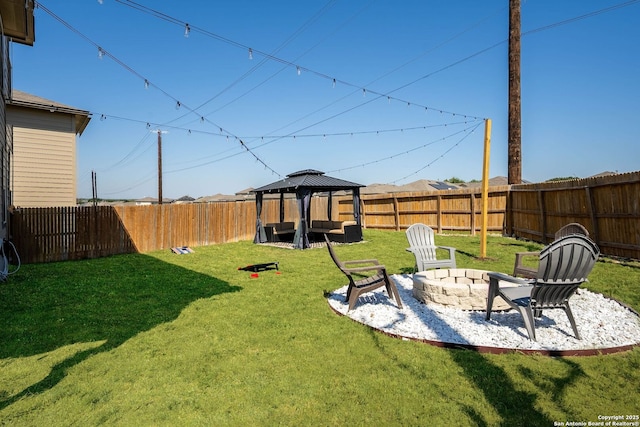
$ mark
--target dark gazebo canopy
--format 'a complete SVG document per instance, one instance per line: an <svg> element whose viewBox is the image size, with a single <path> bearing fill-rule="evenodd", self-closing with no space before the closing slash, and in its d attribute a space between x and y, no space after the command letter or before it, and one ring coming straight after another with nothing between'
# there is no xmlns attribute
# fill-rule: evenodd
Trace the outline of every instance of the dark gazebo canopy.
<svg viewBox="0 0 640 427"><path fill-rule="evenodd" d="M351 190L363 187L363 185L328 176L323 172L311 169L307 169L287 175L286 178L253 190L256 193L295 193L300 188L308 188L316 192L320 192L346 190Z"/></svg>
<svg viewBox="0 0 640 427"><path fill-rule="evenodd" d="M325 175L324 172L311 169L306 169L288 175L283 179L253 190L256 195L257 218L256 223L256 234L253 243L261 243L266 242L266 234L260 218L262 207L262 201L264 193L281 193L281 222L283 221L282 200L284 193L296 193L300 217L299 225L294 238L294 247L303 249L309 247L308 230L310 222L310 210L311 194L321 192L329 192L329 198L334 191L351 190L353 194L354 216L356 223L360 226L360 189L363 185ZM330 210L328 216L330 217ZM331 205L330 201L329 210Z"/></svg>

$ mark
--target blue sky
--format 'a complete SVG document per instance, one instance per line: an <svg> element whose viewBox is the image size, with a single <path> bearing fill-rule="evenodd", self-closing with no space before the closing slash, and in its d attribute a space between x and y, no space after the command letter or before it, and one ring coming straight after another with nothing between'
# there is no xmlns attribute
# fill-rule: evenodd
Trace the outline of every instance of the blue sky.
<svg viewBox="0 0 640 427"><path fill-rule="evenodd" d="M364 184L383 183L405 184L420 179L481 179L485 117L492 120L490 176L507 175L507 76L508 0L374 1L363 0L281 1L235 0L230 2L147 0L44 0L36 11L36 41L34 47L12 45L13 88L92 112L93 118L78 141L78 197L91 197L91 171L96 171L99 197L112 199L157 196L157 129L163 130L163 196L231 194L249 187L259 187L302 169L316 169L336 177ZM637 171L640 157L640 60L637 43L640 38L640 1L581 1L523 0L522 5L522 179L536 182L563 176L585 177L605 171Z"/></svg>

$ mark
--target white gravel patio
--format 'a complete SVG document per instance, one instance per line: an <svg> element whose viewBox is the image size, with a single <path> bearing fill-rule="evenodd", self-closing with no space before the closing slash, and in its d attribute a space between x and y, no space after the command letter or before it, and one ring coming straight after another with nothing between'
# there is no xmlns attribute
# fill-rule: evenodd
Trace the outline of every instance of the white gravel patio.
<svg viewBox="0 0 640 427"><path fill-rule="evenodd" d="M482 351L495 352L516 350L526 352L532 351L555 355L574 354L593 354L619 351L640 344L640 316L616 301L582 288L571 298L571 306L583 340L576 339L566 316L563 310L545 310L542 317L536 320L537 342L529 339L521 316L513 310L506 312L492 312L490 321L485 321L485 311L468 311L432 304L423 304L412 296L412 275L391 275L397 286L404 308L398 309L394 301L389 299L384 288L361 296L355 308L348 313L345 298L347 286L337 289L328 296L328 303L333 310L354 320L391 335L408 339L421 340L453 347L457 345L469 348L476 348Z"/></svg>

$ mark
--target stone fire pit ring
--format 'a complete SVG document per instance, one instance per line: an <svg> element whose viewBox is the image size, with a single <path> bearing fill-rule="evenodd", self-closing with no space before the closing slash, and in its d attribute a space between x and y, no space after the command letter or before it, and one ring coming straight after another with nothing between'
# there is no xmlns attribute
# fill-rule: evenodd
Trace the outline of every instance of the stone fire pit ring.
<svg viewBox="0 0 640 427"><path fill-rule="evenodd" d="M487 297L489 280L488 271L473 269L434 269L413 274L413 297L426 304L437 304L457 308L463 310L486 310ZM493 310L498 311L512 308L500 297L495 297L493 304ZM500 286L517 286L516 284L505 282Z"/></svg>

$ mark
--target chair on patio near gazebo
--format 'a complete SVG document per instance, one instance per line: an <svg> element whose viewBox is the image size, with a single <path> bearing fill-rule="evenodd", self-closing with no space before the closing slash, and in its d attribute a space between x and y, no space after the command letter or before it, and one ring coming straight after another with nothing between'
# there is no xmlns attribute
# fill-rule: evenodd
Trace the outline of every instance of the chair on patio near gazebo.
<svg viewBox="0 0 640 427"><path fill-rule="evenodd" d="M401 300L395 284L389 277L384 265L379 264L378 260L373 259L363 260L340 261L337 257L326 233L324 236L329 253L336 266L348 277L349 283L346 295L346 300L349 304L348 310L353 309L360 295L385 286L389 297L393 297L396 301L398 307L402 308ZM358 275L365 272L377 272L373 275L369 275L359 279L354 279L354 275Z"/></svg>
<svg viewBox="0 0 640 427"><path fill-rule="evenodd" d="M587 281L587 277L599 256L599 249L595 243L586 236L578 234L573 234L556 240L542 250L539 257L539 263L536 278L531 280L524 280L500 273L492 272L488 273L490 279L486 313L486 320L490 319L494 297L500 296L513 308L519 311L522 316L530 339L536 341L534 316L540 317L544 309L564 309L577 339L581 339L568 301L581 284ZM499 281L506 281L523 285L512 287L499 287Z"/></svg>
<svg viewBox="0 0 640 427"><path fill-rule="evenodd" d="M414 268L414 272L419 271L424 271L431 268L456 268L455 248L446 246L435 246L434 231L428 225L417 223L412 225L406 230L406 234L410 247L405 250L414 253L416 263ZM449 252L448 258L444 259L437 259L437 249L443 249Z"/></svg>
<svg viewBox="0 0 640 427"><path fill-rule="evenodd" d="M513 276L518 276L528 278L536 278L537 269L525 265L524 260L528 257L539 257L540 253L539 251L535 252L519 252L515 254L516 256L514 266ZM569 223L558 230L554 236L554 240L573 234L579 234L589 237L589 232L585 227L578 223Z"/></svg>

